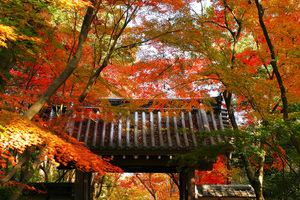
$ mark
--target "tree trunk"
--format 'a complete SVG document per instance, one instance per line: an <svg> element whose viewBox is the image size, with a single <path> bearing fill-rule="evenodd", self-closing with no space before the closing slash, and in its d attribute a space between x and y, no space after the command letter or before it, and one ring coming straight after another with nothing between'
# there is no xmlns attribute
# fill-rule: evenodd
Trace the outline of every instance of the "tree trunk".
<svg viewBox="0 0 300 200"><path fill-rule="evenodd" d="M79 96L78 100L80 103L84 101L84 100L90 91L93 85L96 81L96 80L99 76L101 72L108 64L108 59L106 59L101 66L101 67L96 70L90 78L89 81L86 86L84 90L80 96Z"/></svg>
<svg viewBox="0 0 300 200"><path fill-rule="evenodd" d="M141 182L151 195L152 196L154 200L156 200L156 191L147 185L138 175L137 173L136 176L140 182ZM147 174L149 175L149 182L151 185L151 173Z"/></svg>
<svg viewBox="0 0 300 200"><path fill-rule="evenodd" d="M264 12L264 10L262 6L259 2L258 0L254 0L257 8L260 26L261 26L263 33L268 45L269 50L271 55L271 59L272 59L270 63L273 69L281 94L281 99L283 107L282 108L283 117L284 121L288 122L288 101L286 95L286 89L283 83L283 81L277 65L277 60L275 50L270 37L267 29L263 20ZM296 138L293 132L290 132L290 140L297 151L300 155L300 144Z"/></svg>
<svg viewBox="0 0 300 200"><path fill-rule="evenodd" d="M82 55L83 51L84 44L87 38L90 27L94 17L95 17L95 7L96 1L93 1L93 7L88 7L83 21L79 38L77 49L73 57L65 69L50 85L46 90L40 97L30 108L24 115L24 116L30 120L41 110L44 105L49 99L58 89L71 75L78 65ZM11 196L10 200L16 200L19 196L24 187L29 181L32 176L34 171L39 168L40 163L40 157L35 160L35 161L32 167L33 169L29 171L25 174L20 186L19 185L16 192ZM42 153L39 155L42 156Z"/></svg>
<svg viewBox="0 0 300 200"><path fill-rule="evenodd" d="M231 124L232 124L233 129L238 129L238 127L234 114L234 112L231 101L232 101L232 93L231 93L226 90L225 90L223 94L223 95L227 109L227 110Z"/></svg>
<svg viewBox="0 0 300 200"><path fill-rule="evenodd" d="M255 191L256 197L257 200L264 200L263 193L263 167L265 159L265 156L262 156L260 160L260 166L258 178L256 178L255 174L251 165L249 161L247 156L244 154L241 155L241 156L243 164L245 168L247 175L248 178L251 184Z"/></svg>
<svg viewBox="0 0 300 200"><path fill-rule="evenodd" d="M75 200L88 200L93 199L91 195L91 190L92 190L91 186L92 174L91 172L81 172L80 170L76 170L76 174L75 191Z"/></svg>
<svg viewBox="0 0 300 200"><path fill-rule="evenodd" d="M25 186L25 184L26 186L36 170L39 169L40 164L43 156L44 156L44 150L46 149L42 149L39 156L36 158L30 170L27 170L22 179L21 183L18 185L17 190L10 198L10 200L17 200Z"/></svg>
<svg viewBox="0 0 300 200"><path fill-rule="evenodd" d="M265 159L265 156L261 157L260 162L260 166L258 178L256 178L255 174L249 161L247 156L242 152L241 157L242 157L242 161L246 171L248 179L250 182L255 191L256 197L257 200L264 200L263 193L263 186L262 188L263 180L263 167ZM233 129L237 130L239 129L234 115L234 110L233 110L231 101L232 97L232 93L226 91L223 93L228 113Z"/></svg>
<svg viewBox="0 0 300 200"><path fill-rule="evenodd" d="M95 16L95 8L93 7L88 7L82 24L81 31L79 36L79 40L76 52L71 60L67 65L67 66L63 72L56 78L46 90L40 97L30 108L25 114L24 116L30 120L41 110L44 105L49 99L59 88L71 75L77 67L81 58L83 51L84 44L88 35L92 21Z"/></svg>
<svg viewBox="0 0 300 200"><path fill-rule="evenodd" d="M25 154L23 158L19 161L17 165L15 166L14 167L6 176L1 179L0 180L0 185L4 184L11 180L12 178L15 174L23 165L26 161L30 159L30 155L29 154Z"/></svg>

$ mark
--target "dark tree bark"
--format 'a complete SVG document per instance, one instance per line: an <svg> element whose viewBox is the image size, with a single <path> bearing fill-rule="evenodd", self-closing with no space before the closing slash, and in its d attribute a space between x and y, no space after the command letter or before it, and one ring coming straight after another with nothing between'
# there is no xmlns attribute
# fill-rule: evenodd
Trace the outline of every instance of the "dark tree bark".
<svg viewBox="0 0 300 200"><path fill-rule="evenodd" d="M59 88L71 75L77 67L81 58L83 51L84 44L87 38L91 25L96 13L96 11L95 7L88 7L82 25L78 43L77 49L74 55L63 72L56 78L46 90L40 97L30 108L25 114L24 116L30 120L41 110L44 105L49 99ZM96 6L95 3L97 1L94 1L94 6Z"/></svg>
<svg viewBox="0 0 300 200"><path fill-rule="evenodd" d="M256 177L254 172L249 161L247 156L245 154L241 154L242 161L244 166L249 180L251 184L254 189L256 195L256 199L259 200L264 200L263 191L263 165L265 161L265 156L261 156L260 159L258 174L258 177Z"/></svg>
<svg viewBox="0 0 300 200"><path fill-rule="evenodd" d="M136 176L139 180L144 186L146 188L153 198L154 200L158 199L156 197L156 191L149 187L138 175L137 173ZM151 173L149 173L149 181L151 185Z"/></svg>
<svg viewBox="0 0 300 200"><path fill-rule="evenodd" d="M264 10L262 6L259 2L259 0L255 0L255 3L257 8L260 26L261 26L264 36L267 42L270 53L271 58L271 62L270 63L273 69L274 74L275 74L278 85L280 89L281 94L282 108L283 117L284 121L286 121L288 126L289 126L288 121L288 102L286 94L286 89L283 82L277 63L276 53L267 29L263 20L264 12ZM290 131L290 140L297 151L300 155L300 144L299 142L292 131Z"/></svg>
<svg viewBox="0 0 300 200"><path fill-rule="evenodd" d="M74 55L63 72L54 80L46 90L40 97L30 108L24 115L24 116L30 120L41 110L44 105L49 99L58 89L71 75L77 67L81 58L83 51L84 44L86 40L93 20L96 14L97 8L97 1L92 1L93 5L92 7L88 7L82 24L78 42L77 49ZM23 177L21 184L17 189L17 192L11 196L10 200L16 200L19 196L24 187L29 181L33 175L34 171L38 169L41 163L40 156L34 162L31 170L27 170ZM40 154L41 157L44 154L40 153Z"/></svg>
<svg viewBox="0 0 300 200"><path fill-rule="evenodd" d="M90 91L93 85L96 81L102 71L108 64L111 57L113 53L116 49L117 42L119 38L122 34L125 29L131 20L132 20L138 9L138 8L139 7L135 8L131 14L128 14L128 9L126 13L125 21L124 23L119 31L119 32L113 32L116 31L118 30L114 29L112 34L113 35L115 35L114 41L113 42L107 53L107 54L102 63L92 75L89 80L84 90L77 100L82 103ZM121 17L118 22L115 26L116 28L121 22Z"/></svg>
<svg viewBox="0 0 300 200"><path fill-rule="evenodd" d="M1 179L0 180L0 185L4 184L11 180L12 178L15 174L23 165L26 161L30 159L30 155L28 153L26 154L25 154L23 158L19 161L17 165L15 166L14 167L6 176Z"/></svg>
<svg viewBox="0 0 300 200"><path fill-rule="evenodd" d="M265 156L261 156L259 165L260 167L258 171L258 177L256 177L256 176L250 162L249 163L249 159L245 153L241 149L241 154L242 162L246 171L248 179L250 182L255 191L257 200L264 200L263 193L263 175L264 177L263 171L263 167L265 160ZM226 97L224 97L226 103L227 109L229 116L233 129L237 130L240 128L238 128L232 107L231 101L232 95L230 95L226 93L223 94L226 94Z"/></svg>
<svg viewBox="0 0 300 200"><path fill-rule="evenodd" d="M26 171L23 177L20 185L18 185L17 190L10 198L10 200L17 200L25 186L29 181L33 175L36 170L38 170L41 162L41 159L44 155L44 149L42 149L39 156L36 158L35 159L32 165L31 170L26 170Z"/></svg>

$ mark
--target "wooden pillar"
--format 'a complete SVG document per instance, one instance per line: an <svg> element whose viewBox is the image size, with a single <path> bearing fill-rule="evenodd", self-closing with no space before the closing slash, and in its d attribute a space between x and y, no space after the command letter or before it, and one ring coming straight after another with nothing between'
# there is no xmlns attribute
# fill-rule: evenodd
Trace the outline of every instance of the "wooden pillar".
<svg viewBox="0 0 300 200"><path fill-rule="evenodd" d="M180 182L180 200L195 200L195 170L193 167L189 167L185 169L183 169L180 173L180 178L179 176Z"/></svg>
<svg viewBox="0 0 300 200"><path fill-rule="evenodd" d="M92 173L88 172L81 172L80 170L76 170L76 174L75 191L75 200L90 200L91 198L91 185Z"/></svg>
<svg viewBox="0 0 300 200"><path fill-rule="evenodd" d="M180 200L185 200L186 198L186 194L187 180L186 171L184 168L179 174L179 186Z"/></svg>
<svg viewBox="0 0 300 200"><path fill-rule="evenodd" d="M195 169L193 167L189 167L187 170L187 200L195 200Z"/></svg>

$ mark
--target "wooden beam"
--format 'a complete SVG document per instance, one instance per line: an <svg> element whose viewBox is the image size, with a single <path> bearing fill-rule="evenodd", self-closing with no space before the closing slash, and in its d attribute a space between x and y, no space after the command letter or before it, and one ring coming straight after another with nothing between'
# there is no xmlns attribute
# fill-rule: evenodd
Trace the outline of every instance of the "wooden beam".
<svg viewBox="0 0 300 200"><path fill-rule="evenodd" d="M104 121L103 124L101 135L101 138L100 147L104 147L105 143L105 136L106 128L106 124Z"/></svg>
<svg viewBox="0 0 300 200"><path fill-rule="evenodd" d="M180 183L179 184L180 196L180 200L195 200L195 168L193 167L187 167L181 171L179 175L179 179Z"/></svg>
<svg viewBox="0 0 300 200"><path fill-rule="evenodd" d="M164 144L162 130L162 120L161 113L159 110L158 115L158 126L159 140L160 147L164 147Z"/></svg>
<svg viewBox="0 0 300 200"><path fill-rule="evenodd" d="M128 116L126 118L126 147L129 148L130 148L130 124L131 122L129 116L130 116L130 112L128 112Z"/></svg>
<svg viewBox="0 0 300 200"><path fill-rule="evenodd" d="M142 144L143 148L147 148L147 140L146 136L147 132L146 119L146 113L144 112L142 112Z"/></svg>
<svg viewBox="0 0 300 200"><path fill-rule="evenodd" d="M138 112L135 112L134 119L134 147L137 148L138 148L138 121L139 123L138 116Z"/></svg>
<svg viewBox="0 0 300 200"><path fill-rule="evenodd" d="M84 143L87 147L88 143L86 142L88 142L88 138L90 129L91 119L88 119L87 125L84 137Z"/></svg>
<svg viewBox="0 0 300 200"><path fill-rule="evenodd" d="M193 144L196 148L198 146L197 141L196 139L193 125L192 114L191 112L188 113L189 123L190 129L192 137Z"/></svg>
<svg viewBox="0 0 300 200"><path fill-rule="evenodd" d="M183 169L179 174L179 186L180 200L186 200L186 195L187 181L187 177L185 169Z"/></svg>
<svg viewBox="0 0 300 200"><path fill-rule="evenodd" d="M174 127L176 140L177 147L181 147L180 139L178 129L177 121L177 117L175 115L173 118L174 123Z"/></svg>
<svg viewBox="0 0 300 200"><path fill-rule="evenodd" d="M94 130L92 142L92 146L96 147L96 143L97 137L98 127L99 119L97 118L95 122Z"/></svg>
<svg viewBox="0 0 300 200"><path fill-rule="evenodd" d="M187 132L185 120L185 113L183 112L181 112L181 119L182 125L183 131L182 129L183 133L185 147L189 147L189 143L187 135Z"/></svg>
<svg viewBox="0 0 300 200"><path fill-rule="evenodd" d="M187 200L195 200L195 169L192 167L188 167L187 172Z"/></svg>
<svg viewBox="0 0 300 200"><path fill-rule="evenodd" d="M118 124L118 129L117 142L118 145L116 146L121 149L122 147L122 123L123 123L121 118L120 117Z"/></svg>
<svg viewBox="0 0 300 200"><path fill-rule="evenodd" d="M90 194L91 192L91 183L92 173L82 172L78 170L76 170L76 174L75 189L75 200L90 200L91 198Z"/></svg>
<svg viewBox="0 0 300 200"><path fill-rule="evenodd" d="M172 144L172 141L170 129L170 118L168 114L168 112L166 112L166 116L167 114L166 118L166 122L167 136L168 146L170 147L174 146Z"/></svg>
<svg viewBox="0 0 300 200"><path fill-rule="evenodd" d="M77 135L76 139L79 141L80 141L81 131L82 133L82 128L84 117L85 116L81 115L81 120L79 126Z"/></svg>
<svg viewBox="0 0 300 200"><path fill-rule="evenodd" d="M109 148L112 148L113 146L114 132L114 123L111 123L110 135L109 140Z"/></svg>
<svg viewBox="0 0 300 200"><path fill-rule="evenodd" d="M153 112L150 112L150 127L151 141L151 147L155 147L155 143L154 128L154 117Z"/></svg>

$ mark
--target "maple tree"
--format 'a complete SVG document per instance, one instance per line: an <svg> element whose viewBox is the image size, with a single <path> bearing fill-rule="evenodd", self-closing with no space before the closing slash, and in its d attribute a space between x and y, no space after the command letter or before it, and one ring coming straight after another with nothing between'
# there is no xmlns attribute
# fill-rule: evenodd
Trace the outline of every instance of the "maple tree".
<svg viewBox="0 0 300 200"><path fill-rule="evenodd" d="M250 181L256 191L258 198L263 199L262 188L264 171L274 169L283 171L289 170L298 176L297 166L300 149L299 140L299 110L295 109L299 101L299 12L299 1L273 1L245 0L239 1L213 0L209 6L196 10L190 6L191 1L129 1L78 1L60 0L44 1L1 0L0 37L1 107L12 112L3 111L2 116L7 115L19 119L13 112L24 113L27 118L41 123L40 127L47 127L41 118L35 115L43 109L44 103L54 104L73 105L74 109L82 102L95 103L101 97L115 96L129 98L158 99L172 97L181 98L193 98L208 97L211 91L222 92L234 132L234 141ZM50 159L55 155L61 163L75 162L78 168L99 169L85 160L75 160L86 150L64 134L64 130L49 132L23 132L14 136L28 136L28 140L9 139L13 132L6 132L8 122L1 125L1 157L2 173L6 175L5 167L14 165L13 171L28 166L25 161L29 159L31 150L42 154L45 144L53 151L46 153ZM240 128L235 113L239 113L247 123ZM60 145L56 145L46 138L53 134ZM160 100L153 105L163 107L167 102ZM13 150L17 151L23 158L16 163L16 155ZM193 101L180 106L193 108ZM66 146L69 151L62 154L61 146ZM145 43L147 48L138 48ZM63 116L57 116L64 122ZM63 125L53 126L54 129Z"/></svg>
<svg viewBox="0 0 300 200"><path fill-rule="evenodd" d="M131 188L131 192L132 192L137 196L133 197L130 198L134 199L139 199L143 196L144 199L155 199L159 200L166 199L177 199L179 198L179 194L177 186L169 175L161 173L137 173L132 175L128 175L126 178L123 182L127 184L126 188ZM112 196L116 198L116 195Z"/></svg>
<svg viewBox="0 0 300 200"><path fill-rule="evenodd" d="M137 45L151 40L151 38L127 44L126 43L117 47L118 43L118 39L125 39L121 37L127 25L133 20L136 15L136 13L140 8L147 7L152 11L161 12L165 9L162 5L168 8L177 8L184 5L180 1L175 4L172 2L163 2L161 1L157 2L153 1L153 2L134 1L124 2L119 6L119 2L112 2L92 1L93 5L88 7L82 25L76 50L66 67L54 81L50 84L46 90L24 115L30 119L43 107L46 102L71 75L78 66L81 57L83 53L84 45L88 37L88 33L94 22L95 24L95 32L99 31L97 25L99 25L100 29L103 32L95 35L100 42L100 51L99 55L95 54L94 63L95 71L89 77L88 83L85 89L79 98L79 102L83 101L92 86L95 82L102 70L107 66L109 61L115 50L129 50ZM103 15L103 20L96 14L100 13L102 14L109 11L107 9L116 7L116 13L112 16L112 20L115 24L110 27L108 25L105 21L105 17L111 20L111 16ZM104 41L107 39L107 35L109 35L107 47L103 46L109 50L106 52L102 50ZM101 29L103 27L108 29L105 31ZM126 41L131 41L131 39L126 38ZM103 4L107 2L107 6ZM111 9L110 12L115 12ZM159 35L154 36L159 38ZM140 30L139 26L137 30ZM169 31L163 33L168 33Z"/></svg>
<svg viewBox="0 0 300 200"><path fill-rule="evenodd" d="M299 25L299 7L294 2L276 1L269 2L261 1L212 1L212 5L208 8L201 8L203 13L189 10L168 19L172 23L185 28L164 38L159 38L160 43L153 44L159 55L169 54L169 58L160 59L148 62L147 58L142 62L137 63L141 70L133 72L135 78L143 83L137 86L131 86L135 92L140 87L147 93L141 93L148 98L159 97L202 97L213 89L222 93L225 101L231 123L234 129L235 142L246 170L249 180L255 189L258 199L263 199L262 189L264 170L267 166L265 162L268 156L278 155L273 158L281 163L278 167L284 170L286 162L298 165L297 158L291 158L287 159L285 150L289 150L290 155L295 155L295 151L299 152L299 133L296 129L299 125L299 112L287 108L299 103L299 93L297 88L299 84L298 53L299 44L295 40L299 37L296 30ZM242 129L238 125L235 113L243 112L243 119L247 122ZM293 151L288 147L287 143L293 144ZM289 170L297 173L290 164ZM288 141L282 141L282 137L291 139ZM278 126L287 131L285 135L282 131ZM186 59L187 54L190 59ZM251 158L255 154L255 159Z"/></svg>
<svg viewBox="0 0 300 200"><path fill-rule="evenodd" d="M141 173L135 174L119 174L115 173L113 174L108 174L104 177L102 177L98 185L99 190L97 190L97 198L102 199L107 199L105 198L114 199L174 199L178 199L178 191L176 186L167 174L139 174Z"/></svg>
<svg viewBox="0 0 300 200"><path fill-rule="evenodd" d="M224 184L228 183L228 180L227 179L229 174L231 174L230 170L227 169L227 165L223 162L225 161L226 163L226 157L221 155L213 165L213 170L211 171L196 171L196 185L215 184Z"/></svg>
<svg viewBox="0 0 300 200"><path fill-rule="evenodd" d="M138 11L147 7L149 12L163 13L165 8L177 9L184 6L183 2L161 1L146 2L142 1L75 1L58 0L45 2L1 1L1 33L1 73L1 84L5 92L1 93L1 107L12 112L4 113L10 116L16 116L13 112L23 113L26 118L31 119L38 113L47 101L76 105L76 98L80 95L78 102L82 102L97 78L101 80L99 87L110 89L105 78L98 78L101 71L108 66L115 62L114 66L120 67L122 62L132 62L138 46L160 36L173 31L171 26L168 31L149 37L139 37L146 31L150 31L155 29L145 16L141 18L143 23L139 26L128 27L129 22L135 19ZM2 184L8 181L21 167L21 185L18 186L18 190L22 190L42 161L40 158L46 157L54 162L53 158L65 166L71 164L84 171L96 171L101 172L115 169L97 156L92 154L84 147L65 134L65 130L61 129L62 125L55 124L45 124L42 118L36 116L33 121L41 123L41 127L51 128L53 132L47 132L44 136L36 132L28 136L29 141L19 140L23 144L4 145L9 140L11 135L4 132L1 145L1 151L5 152L0 156L9 160L1 160L4 172L1 180ZM33 162L32 170L30 168L30 160L34 152L40 155ZM8 173L4 170L9 164L13 166L13 170ZM15 127L4 120L3 128ZM78 159L83 154L88 154L89 160ZM116 68L107 69L106 73L110 76ZM19 163L14 163L18 155L23 156ZM16 199L20 192L16 192L11 199ZM89 80L84 91L82 83ZM57 116L62 123L64 116ZM90 162L98 159L95 166ZM20 137L27 135L21 131ZM11 151L18 152L11 156ZM103 96L107 95L107 92L103 92ZM54 140L46 140L51 137ZM27 127L36 126L32 124ZM67 66L64 70L62 66Z"/></svg>
<svg viewBox="0 0 300 200"><path fill-rule="evenodd" d="M61 165L66 166L71 164L82 171L94 171L103 176L108 171L120 172L120 169L109 164L108 160L102 159L97 155L95 155L74 138L63 132L60 128L55 126L45 127L39 127L33 123L17 114L10 113L3 110L1 112L1 132L0 136L1 140L1 178L0 183L5 184L11 179L25 162L33 157L34 159L33 169L27 171L18 186L19 191L23 189L33 174L39 167L41 162L45 159L50 160L51 163L57 166ZM23 158L17 162L16 156L11 153L15 150L20 154L24 154ZM5 173L8 163L15 167L9 173ZM34 152L38 152L38 155L35 159Z"/></svg>

